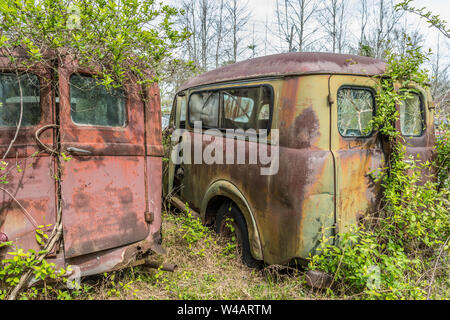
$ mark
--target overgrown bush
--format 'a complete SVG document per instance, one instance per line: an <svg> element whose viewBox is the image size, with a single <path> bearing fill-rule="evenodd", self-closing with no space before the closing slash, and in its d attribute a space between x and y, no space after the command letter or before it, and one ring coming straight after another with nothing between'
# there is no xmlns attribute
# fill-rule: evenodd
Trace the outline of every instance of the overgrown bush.
<svg viewBox="0 0 450 320"><path fill-rule="evenodd" d="M426 71L419 69L426 57L419 50L409 47L405 56L388 55L388 67L386 73L379 80L379 88L377 96L377 114L372 124L389 142L392 151L387 160L387 166L376 179L381 183L383 190L383 208L380 212L368 214L361 225L354 226L347 232L338 234L335 239L324 237L316 255L311 257L309 269L324 271L333 275L333 281L327 291L331 294L355 295L362 298L399 299L420 299L433 297L442 298L439 293L433 292L432 288L437 283L441 283L448 288L448 262L450 227L449 212L448 161L449 139L447 130L443 138L438 139L436 147L437 156L434 164L405 156L405 147L399 133L394 126L399 117L396 106L408 96L407 92L399 92L398 88L406 88L412 83L422 86L426 85ZM427 182L422 184L422 173L436 171L439 177L428 177Z"/></svg>
<svg viewBox="0 0 450 320"><path fill-rule="evenodd" d="M49 263L44 259L39 259L39 257L44 251L37 252L31 249L25 251L20 248L13 249L11 241L0 244L0 248L11 247L7 254L9 258L1 260L0 267L0 300L6 299L13 289L18 285L23 274L32 269L33 282L40 284L36 287L29 288L21 291L18 298L24 300L30 299L49 298L66 299L72 295L65 287L62 291L58 286L67 283L66 275L70 274L71 270L70 266L66 269L57 269L54 263ZM40 236L37 232L36 236Z"/></svg>

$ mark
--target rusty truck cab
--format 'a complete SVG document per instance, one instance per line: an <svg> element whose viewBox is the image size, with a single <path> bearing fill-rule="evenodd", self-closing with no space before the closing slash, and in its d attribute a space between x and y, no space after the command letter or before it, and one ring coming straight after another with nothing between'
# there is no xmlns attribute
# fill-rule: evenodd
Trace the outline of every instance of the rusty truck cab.
<svg viewBox="0 0 450 320"><path fill-rule="evenodd" d="M171 195L172 203L182 208L185 202L207 223L215 223L216 231L221 231L216 219L223 220L224 210L233 211L234 217L241 215L243 222L238 237L244 237L242 251L251 253L251 258L244 262L261 261L271 264L285 264L295 260L303 262L317 247L322 236L342 231L378 205L380 186L372 180L370 173L382 167L385 157L382 139L378 133L366 130L376 110L376 81L373 76L383 74L386 64L378 59L348 55L317 53L289 53L253 59L211 71L192 79L184 84L175 98L170 127L185 131L172 141L172 149L179 151L183 141L192 147L181 148L185 157L187 152L193 155L190 160L177 163L171 158L165 182L165 193ZM399 108L400 116L399 127L408 144L408 151L411 155L420 153L423 160L431 157L434 135L431 97L427 89L417 88L415 96ZM268 167L267 162L249 160L263 147L268 150L268 154L278 153L279 162L272 174L262 174L261 170ZM222 161L195 161L196 149L207 153L214 143L215 153L223 151ZM243 149L246 161L226 163L224 159L233 158ZM240 129L242 133L236 133L230 137L225 134L228 129ZM266 130L267 136L254 135L260 130ZM203 123L201 127L194 125L199 121ZM247 134L249 128L254 130L252 134Z"/></svg>
<svg viewBox="0 0 450 320"><path fill-rule="evenodd" d="M62 236L47 258L59 268L67 265L78 266L81 275L89 275L120 268L132 264L137 255L160 249L162 152L159 90L157 83L145 88L130 80L121 88L111 91L96 83L94 70L80 67L74 59L67 57L60 61L49 59L55 63L51 67L38 63L26 69L12 65L4 51L0 59L0 155L6 156L2 165L2 178L6 184L2 184L0 203L0 234L19 248L39 250L42 246L36 239L36 230L40 229L49 235L57 224L58 210L62 219ZM23 104L23 117L18 132L17 126ZM10 249L2 248L2 256ZM17 130L17 138L11 144Z"/></svg>

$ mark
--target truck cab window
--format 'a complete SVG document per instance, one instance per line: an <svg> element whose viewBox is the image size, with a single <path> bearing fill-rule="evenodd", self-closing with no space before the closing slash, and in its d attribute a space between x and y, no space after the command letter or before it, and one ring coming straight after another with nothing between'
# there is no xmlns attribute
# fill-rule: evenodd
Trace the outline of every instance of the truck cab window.
<svg viewBox="0 0 450 320"><path fill-rule="evenodd" d="M22 103L23 107L21 126L32 126L38 124L40 121L41 116L40 99L40 92L39 79L36 75L30 74L21 75L18 79L17 74L6 73L0 73L0 127L15 127L19 124L21 105ZM19 83L19 78L22 91L22 95L20 94Z"/></svg>
<svg viewBox="0 0 450 320"><path fill-rule="evenodd" d="M126 114L125 110L126 102L124 91L119 89L108 90L103 86L98 84L94 78L88 76L72 75L70 79L70 96L71 114L72 120L75 124L82 125L107 126L112 127L123 127L126 123Z"/></svg>

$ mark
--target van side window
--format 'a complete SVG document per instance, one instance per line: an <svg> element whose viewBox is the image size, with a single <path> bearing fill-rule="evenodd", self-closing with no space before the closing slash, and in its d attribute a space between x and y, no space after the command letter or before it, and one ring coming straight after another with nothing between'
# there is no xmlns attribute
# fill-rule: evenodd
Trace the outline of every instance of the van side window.
<svg viewBox="0 0 450 320"><path fill-rule="evenodd" d="M253 110L259 98L259 88L247 88L245 89L235 89L223 91L223 119L221 128L228 129L247 129L253 127L252 122L252 118Z"/></svg>
<svg viewBox="0 0 450 320"><path fill-rule="evenodd" d="M401 131L403 136L415 136L417 137L422 135L424 128L424 123L422 105L421 99L418 93L410 93L411 97L408 98L401 103L400 108L400 123Z"/></svg>
<svg viewBox="0 0 450 320"><path fill-rule="evenodd" d="M37 76L32 74L22 75L17 78L16 74L6 73L0 73L0 127L17 127L20 118L21 102L23 106L22 119L21 126L30 126L38 124L40 121L41 116L40 99L40 91L39 80ZM22 95L20 94L19 83L19 78L22 91Z"/></svg>
<svg viewBox="0 0 450 320"><path fill-rule="evenodd" d="M375 100L373 92L368 88L347 87L339 88L337 101L338 111L338 127L340 134L344 137L367 137L371 135L369 124L373 117L375 108Z"/></svg>
<svg viewBox="0 0 450 320"><path fill-rule="evenodd" d="M272 97L271 90L266 86L223 90L223 119L221 128L226 129L268 129L270 118L270 114L272 102Z"/></svg>
<svg viewBox="0 0 450 320"><path fill-rule="evenodd" d="M72 120L75 124L88 125L119 127L125 126L126 122L126 115L125 111L126 101L124 91L119 89L107 90L103 85L98 85L95 79L88 76L72 75L70 79L70 94L71 116Z"/></svg>
<svg viewBox="0 0 450 320"><path fill-rule="evenodd" d="M249 87L220 89L212 92L208 91L194 93L190 96L189 103L189 120L192 127L195 121L201 121L206 128L233 129L238 129L249 130L247 129L264 130L269 129L273 104L273 95L271 87L266 85Z"/></svg>
<svg viewBox="0 0 450 320"><path fill-rule="evenodd" d="M199 92L191 95L189 102L189 114L190 122L192 125L197 121L201 121L203 126L203 127L216 128L218 127L219 111L219 92Z"/></svg>

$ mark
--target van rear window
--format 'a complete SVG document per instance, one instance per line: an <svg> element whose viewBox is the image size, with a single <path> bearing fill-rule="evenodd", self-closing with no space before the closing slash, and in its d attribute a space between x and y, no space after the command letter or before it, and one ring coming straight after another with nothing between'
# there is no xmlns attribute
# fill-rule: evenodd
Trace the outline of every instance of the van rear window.
<svg viewBox="0 0 450 320"><path fill-rule="evenodd" d="M126 115L125 110L126 103L124 91L119 89L107 90L103 85L98 85L95 79L88 76L72 75L70 79L70 92L71 118L75 124L100 126L121 127L125 126L126 120Z"/></svg>
<svg viewBox="0 0 450 320"><path fill-rule="evenodd" d="M375 108L375 99L372 90L368 88L356 87L344 87L339 89L337 102L338 110L338 127L340 134L344 137L367 137L371 135L370 124L374 114Z"/></svg>
<svg viewBox="0 0 450 320"><path fill-rule="evenodd" d="M422 103L419 94L415 93L410 93L410 97L403 101L400 106L400 121L401 131L403 136L415 136L417 137L422 135L424 128L423 114L422 107Z"/></svg>
<svg viewBox="0 0 450 320"><path fill-rule="evenodd" d="M21 126L30 126L38 124L40 121L41 116L40 99L40 91L39 80L37 76L32 74L21 75L18 79L16 74L6 73L0 73L0 127L15 127L19 124L21 104L23 105L23 109ZM20 94L19 83L19 78L22 91L22 95Z"/></svg>

